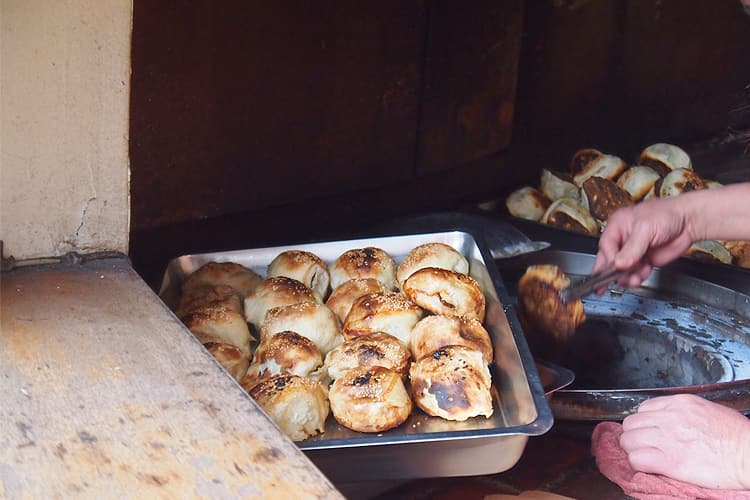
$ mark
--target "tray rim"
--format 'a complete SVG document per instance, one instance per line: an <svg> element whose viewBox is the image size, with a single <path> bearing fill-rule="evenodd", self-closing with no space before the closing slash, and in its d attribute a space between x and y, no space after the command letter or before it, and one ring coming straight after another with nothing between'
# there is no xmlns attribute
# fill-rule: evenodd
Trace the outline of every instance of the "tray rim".
<svg viewBox="0 0 750 500"><path fill-rule="evenodd" d="M169 267L175 262L185 258L206 257L253 251L272 251L320 244L351 243L353 248L357 248L357 242L390 238L415 237L456 233L469 236L477 248L506 318L525 374L531 398L536 414L536 418L524 424L514 426L394 435L389 435L387 440L379 440L382 435L361 433L371 437L364 437L354 440L350 438L314 439L294 442L303 451L368 448L374 446L400 446L441 441L454 441L477 440L492 438L500 439L510 436L539 436L550 430L554 422L554 416L537 370L535 361L528 346L516 314L516 308L505 286L483 235L472 228L461 224L449 224L427 230L392 230L385 233L374 233L342 239L332 239L296 242L273 246L216 251L181 255L169 260L161 281L158 294L160 298L165 289Z"/></svg>

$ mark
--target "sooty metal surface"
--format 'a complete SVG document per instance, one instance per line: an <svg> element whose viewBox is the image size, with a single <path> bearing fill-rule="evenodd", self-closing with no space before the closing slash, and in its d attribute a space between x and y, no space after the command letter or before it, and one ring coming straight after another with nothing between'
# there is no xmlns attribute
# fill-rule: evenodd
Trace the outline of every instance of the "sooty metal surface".
<svg viewBox="0 0 750 500"><path fill-rule="evenodd" d="M551 404L555 417L561 419L590 420L623 418L643 400L656 395L683 392L695 393L745 412L750 412L750 296L736 290L743 288L729 281L713 282L690 275L690 268L683 265L656 270L642 287L625 291L614 287L602 296L591 295L583 299L587 318L564 350L551 360L575 371L575 382L566 388L556 392ZM529 264L556 264L575 281L590 272L594 255L550 250L496 262L509 291L515 299L517 281ZM740 285L746 286L747 273L739 270L733 275Z"/></svg>

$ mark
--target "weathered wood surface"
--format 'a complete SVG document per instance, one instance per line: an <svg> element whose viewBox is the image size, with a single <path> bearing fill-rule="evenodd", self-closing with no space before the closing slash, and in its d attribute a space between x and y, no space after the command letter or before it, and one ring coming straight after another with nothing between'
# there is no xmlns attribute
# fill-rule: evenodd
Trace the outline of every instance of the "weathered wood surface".
<svg viewBox="0 0 750 500"><path fill-rule="evenodd" d="M109 259L78 265L22 269L1 275L0 348L0 498L178 498L199 497L222 498L340 498L340 494L291 441L287 439L164 306L124 259Z"/></svg>

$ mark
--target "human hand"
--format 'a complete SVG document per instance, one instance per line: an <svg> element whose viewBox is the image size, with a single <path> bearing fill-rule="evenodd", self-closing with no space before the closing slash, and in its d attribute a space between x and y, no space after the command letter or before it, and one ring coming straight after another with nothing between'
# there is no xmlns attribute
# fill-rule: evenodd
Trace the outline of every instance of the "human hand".
<svg viewBox="0 0 750 500"><path fill-rule="evenodd" d="M750 489L750 421L739 412L694 395L683 394L650 399L641 404L637 412L624 419L620 444L628 456L629 462L635 471L659 474L703 487L718 489Z"/></svg>
<svg viewBox="0 0 750 500"><path fill-rule="evenodd" d="M612 265L619 270L628 271L617 281L621 286L634 287L640 285L649 275L654 267L666 264L679 257L689 248L693 241L689 226L681 206L679 197L655 199L617 210L609 219L599 241L599 249L592 272L598 272Z"/></svg>

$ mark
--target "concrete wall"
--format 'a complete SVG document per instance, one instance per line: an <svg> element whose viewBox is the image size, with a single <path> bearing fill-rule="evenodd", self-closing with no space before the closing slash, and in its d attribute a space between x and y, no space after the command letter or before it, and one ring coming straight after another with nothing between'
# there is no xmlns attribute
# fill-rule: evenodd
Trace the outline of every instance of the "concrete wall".
<svg viewBox="0 0 750 500"><path fill-rule="evenodd" d="M0 0L0 239L4 240L5 254L19 259L63 254L69 251L89 252L103 250L127 251L129 227L129 171L128 148L132 0Z"/></svg>

